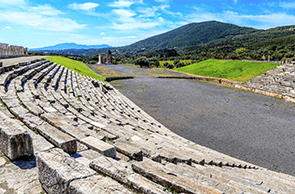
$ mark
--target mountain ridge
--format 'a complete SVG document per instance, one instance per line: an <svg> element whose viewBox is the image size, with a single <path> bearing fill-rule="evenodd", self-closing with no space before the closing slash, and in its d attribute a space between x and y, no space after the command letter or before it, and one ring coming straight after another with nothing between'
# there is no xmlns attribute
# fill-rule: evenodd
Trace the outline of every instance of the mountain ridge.
<svg viewBox="0 0 295 194"><path fill-rule="evenodd" d="M50 50L55 51L59 50L74 49L96 49L107 48L111 48L111 46L106 44L97 45L93 45L77 44L72 42L70 43L62 43L50 46L43 47L39 48L33 48L28 50L31 51L41 51Z"/></svg>

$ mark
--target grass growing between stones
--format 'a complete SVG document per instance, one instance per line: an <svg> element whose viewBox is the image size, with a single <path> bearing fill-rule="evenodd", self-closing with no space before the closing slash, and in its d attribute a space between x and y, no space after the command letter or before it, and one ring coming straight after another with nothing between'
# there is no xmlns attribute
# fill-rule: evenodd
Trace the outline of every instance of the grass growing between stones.
<svg viewBox="0 0 295 194"><path fill-rule="evenodd" d="M239 81L240 82L244 82L253 78L269 70L274 68L280 64L270 63L255 62L237 61L232 61L212 59L211 59L204 61L183 67L175 69L176 71L189 73L191 74L204 76L222 78Z"/></svg>
<svg viewBox="0 0 295 194"><path fill-rule="evenodd" d="M101 81L104 81L105 78L101 76L100 76L94 72L83 63L78 61L74 60L59 56L53 56L46 58L46 59L65 67L82 75L88 76Z"/></svg>

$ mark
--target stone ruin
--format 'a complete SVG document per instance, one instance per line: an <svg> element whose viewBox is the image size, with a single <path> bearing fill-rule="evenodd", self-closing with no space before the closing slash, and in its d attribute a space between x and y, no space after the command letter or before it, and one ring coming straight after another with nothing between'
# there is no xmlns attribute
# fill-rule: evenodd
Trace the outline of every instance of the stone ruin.
<svg viewBox="0 0 295 194"><path fill-rule="evenodd" d="M28 48L24 48L23 46L9 45L4 43L0 43L0 56L12 56L10 55L17 56L28 55Z"/></svg>
<svg viewBox="0 0 295 194"><path fill-rule="evenodd" d="M99 55L99 59L98 64L112 64L112 55L110 54L102 53L100 54Z"/></svg>
<svg viewBox="0 0 295 194"><path fill-rule="evenodd" d="M2 105L0 109L0 149L8 159L4 160L0 156L0 193L42 193L41 186L48 194L67 193L74 194L119 193L207 193L295 193L295 177L263 168L226 155L184 139L171 131L146 113L107 82L102 82L79 74L57 64L41 59L26 58L26 61L0 68L0 97ZM31 158L26 161L36 162L36 167L26 168L23 161L20 165L22 169L15 167L20 158L36 156L36 160Z"/></svg>

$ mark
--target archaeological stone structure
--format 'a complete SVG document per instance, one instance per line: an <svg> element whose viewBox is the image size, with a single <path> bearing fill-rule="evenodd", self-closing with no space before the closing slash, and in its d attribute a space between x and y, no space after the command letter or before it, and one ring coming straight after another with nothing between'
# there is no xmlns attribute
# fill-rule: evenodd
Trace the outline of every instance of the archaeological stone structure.
<svg viewBox="0 0 295 194"><path fill-rule="evenodd" d="M37 193L60 194L137 193L159 194L178 193L202 193L206 194L237 193L295 193L295 177L281 173L275 172L226 155L187 140L174 133L146 113L107 82L103 82L82 75L59 65L46 60L41 57L37 58L26 57L23 61L9 64L4 63L0 70L0 103L0 193ZM282 83L287 73L273 77ZM282 68L283 73L288 70L283 67L279 67L278 72Z"/></svg>
<svg viewBox="0 0 295 194"><path fill-rule="evenodd" d="M28 49L23 47L24 46L9 45L4 43L0 43L0 56L20 56L27 55L28 53Z"/></svg>
<svg viewBox="0 0 295 194"><path fill-rule="evenodd" d="M98 64L111 64L112 62L112 58L111 54L110 54L103 53L99 54L99 59Z"/></svg>

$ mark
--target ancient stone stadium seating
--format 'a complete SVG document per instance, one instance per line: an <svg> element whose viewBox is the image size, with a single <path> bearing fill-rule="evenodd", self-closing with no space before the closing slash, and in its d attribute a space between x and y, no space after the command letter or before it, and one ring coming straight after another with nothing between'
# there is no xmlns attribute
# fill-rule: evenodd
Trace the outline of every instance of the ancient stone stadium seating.
<svg viewBox="0 0 295 194"><path fill-rule="evenodd" d="M48 194L66 193L166 193L295 193L295 177L265 169L223 154L189 141L173 133L142 110L108 83L83 76L66 68L43 59L28 60L28 61L1 67L0 86L0 97L3 104L0 110L0 150L11 160L35 155L37 163L38 181ZM34 193L28 190L18 191L24 193Z"/></svg>

